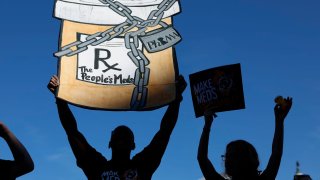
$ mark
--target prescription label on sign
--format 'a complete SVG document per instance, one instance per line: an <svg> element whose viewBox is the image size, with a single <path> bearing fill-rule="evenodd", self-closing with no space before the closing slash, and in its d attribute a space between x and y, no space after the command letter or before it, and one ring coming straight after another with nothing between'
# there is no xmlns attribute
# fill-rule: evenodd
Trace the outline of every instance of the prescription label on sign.
<svg viewBox="0 0 320 180"><path fill-rule="evenodd" d="M137 67L127 54L130 50L125 47L124 38L114 38L110 41L106 41L98 45L94 46L88 46L88 49L82 53L78 54L77 73L77 80L98 84L109 85L126 85L133 84ZM79 34L78 37L82 42L89 36L84 34ZM141 43L139 43L138 49L142 51Z"/></svg>

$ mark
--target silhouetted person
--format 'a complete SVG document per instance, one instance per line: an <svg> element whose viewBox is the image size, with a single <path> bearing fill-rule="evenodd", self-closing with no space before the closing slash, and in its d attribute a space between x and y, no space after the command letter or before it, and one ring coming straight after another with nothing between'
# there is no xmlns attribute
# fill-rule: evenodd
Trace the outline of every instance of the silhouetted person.
<svg viewBox="0 0 320 180"><path fill-rule="evenodd" d="M113 130L109 144L109 147L112 151L112 156L111 160L108 160L93 148L89 144L84 137L78 130L76 121L66 102L60 99L56 98L57 106L61 123L66 132L70 144L77 161L77 165L82 169L89 180L139 180L150 180L153 174L160 164L163 155L167 146L171 134L175 126L178 116L180 104L182 100L182 94L187 84L181 75L177 85L177 97L175 101L170 104L161 121L160 129L153 138L150 144L137 154L131 159L130 158L131 151L135 149L134 136L131 130L125 126L119 126ZM59 81L57 76L53 76L48 85L48 87L53 93L59 85Z"/></svg>
<svg viewBox="0 0 320 180"><path fill-rule="evenodd" d="M0 136L5 140L9 147L11 151L14 158L14 160L0 160L0 180L14 180L18 177L30 172L34 169L34 164L28 152L25 148L12 132L1 122L0 123Z"/></svg>
<svg viewBox="0 0 320 180"><path fill-rule="evenodd" d="M280 165L283 149L283 141L284 121L292 105L292 98L288 98L284 99L285 105L281 105L277 104L274 109L275 117L275 130L272 147L272 153L269 160L268 164L265 170L261 174L258 168L259 164L259 160L258 155L254 147L249 143L243 140L239 140L233 141L228 144L226 148L225 159L225 173L234 180L273 180L276 178L278 170ZM208 158L208 147L209 135L211 126L213 119L214 113L206 110L205 115L205 123L201 137L199 146L198 151L198 161L202 172L206 180L224 180L225 178L220 175L216 170Z"/></svg>

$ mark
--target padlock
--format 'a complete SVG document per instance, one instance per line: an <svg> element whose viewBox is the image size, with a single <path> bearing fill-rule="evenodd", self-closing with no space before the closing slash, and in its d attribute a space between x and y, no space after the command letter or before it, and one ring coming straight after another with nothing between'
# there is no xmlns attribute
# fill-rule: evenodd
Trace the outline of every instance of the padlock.
<svg viewBox="0 0 320 180"><path fill-rule="evenodd" d="M180 6L178 1L174 0L100 0L57 0L55 6L54 16L62 20L59 50L55 55L59 57L58 73L60 80L60 84L56 96L78 106L95 109L116 110L148 110L158 108L168 104L176 98L175 81L178 74L178 69L174 46L181 38L177 31L172 28L172 16L180 12ZM158 36L167 36L172 39L175 37L172 42L159 44L163 45L155 51L149 51L144 40L150 36L155 39L155 35L149 33L154 31L158 31ZM164 24L169 26L164 29Z"/></svg>

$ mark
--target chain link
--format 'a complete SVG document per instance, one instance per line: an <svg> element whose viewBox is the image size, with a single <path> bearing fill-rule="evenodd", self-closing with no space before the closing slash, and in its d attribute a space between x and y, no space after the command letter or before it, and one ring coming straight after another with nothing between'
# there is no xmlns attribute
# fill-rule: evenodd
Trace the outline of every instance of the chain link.
<svg viewBox="0 0 320 180"><path fill-rule="evenodd" d="M103 32L99 32L94 34L95 36L91 35L84 41L77 41L69 44L61 48L62 49L54 54L57 57L68 56L68 57L82 52L86 50L85 46L86 47L90 45L95 46L100 44L106 41L109 41L121 34L126 33L132 29L136 27L141 30L141 28L157 26L159 23L163 23L161 20L163 17L165 11L172 7L176 0L165 0L161 2L158 6L158 10L152 11L146 21L140 18L132 15L132 11L127 7L119 2L112 0L98 0L103 4L108 7L121 16L128 18L125 22L118 25Z"/></svg>
<svg viewBox="0 0 320 180"><path fill-rule="evenodd" d="M135 72L134 83L135 87L133 91L130 105L132 110L136 110L145 106L147 98L148 90L147 86L149 81L150 70L147 66L151 63L148 59L144 54L139 48L139 43L138 36L145 35L146 33L147 27L153 27L159 25L163 27L167 27L166 23L161 21L164 15L164 11L170 9L177 0L164 0L156 7L159 9L151 11L146 21L136 16L132 16L132 11L127 7L119 2L112 0L98 0L103 4L108 7L121 16L126 17L126 21L118 25L103 32L98 32L94 34L88 36L85 41L77 41L67 45L61 48L61 51L55 53L55 56L60 57L65 55L69 57L87 50L89 45L95 46L100 44L106 41L109 41L118 36L125 33L124 37L125 47L130 50L127 54L137 68ZM138 31L127 32L134 28L138 28ZM72 48L76 48L76 50L72 50Z"/></svg>

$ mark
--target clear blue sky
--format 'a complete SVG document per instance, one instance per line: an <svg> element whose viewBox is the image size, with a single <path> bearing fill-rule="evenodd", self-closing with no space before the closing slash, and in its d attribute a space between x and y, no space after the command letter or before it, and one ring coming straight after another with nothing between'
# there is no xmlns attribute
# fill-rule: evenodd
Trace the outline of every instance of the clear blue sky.
<svg viewBox="0 0 320 180"><path fill-rule="evenodd" d="M252 143L258 151L261 163L260 168L264 169L270 155L274 129L273 100L276 95L292 96L294 103L285 123L284 153L277 180L293 179L296 160L300 161L302 172L308 173L315 179L320 179L320 124L319 119L320 101L320 22L320 4L318 0L249 1L245 0L235 1L181 1L182 13L175 17L175 25L183 37L183 41L177 46L177 54L181 73L188 79L188 74L213 67L241 62L243 77L246 109L230 112L219 113L212 127L209 151L209 157L220 172L224 171L220 155L224 153L226 144L234 139L244 139ZM29 150L35 162L35 169L32 173L20 178L24 180L74 180L85 179L81 170L77 168L65 134L59 122L53 96L46 90L46 85L51 75L55 74L57 61L52 54L57 50L60 22L52 17L54 1L35 0L31 1L12 1L6 0L1 3L0 20L1 25L0 58L1 77L0 102L0 120L7 124ZM194 117L190 92L188 88L184 94L184 100L181 107L180 116L161 164L153 177L154 180L199 180L202 176L196 158L197 147L203 126L203 119ZM92 145L110 159L110 151L107 147L112 129L121 124L127 125L134 131L137 147L133 154L138 152L147 145L158 129L165 108L149 112L107 112L87 110L74 107L72 109L78 121L79 127ZM0 158L11 159L12 157L4 141L0 141Z"/></svg>

